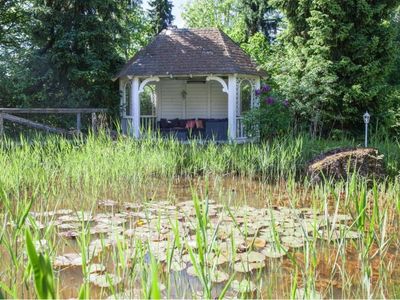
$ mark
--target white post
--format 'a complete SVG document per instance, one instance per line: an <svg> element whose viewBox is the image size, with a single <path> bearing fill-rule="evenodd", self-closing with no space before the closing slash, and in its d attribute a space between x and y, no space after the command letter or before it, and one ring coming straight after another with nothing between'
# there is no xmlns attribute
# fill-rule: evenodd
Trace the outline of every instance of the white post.
<svg viewBox="0 0 400 300"><path fill-rule="evenodd" d="M235 75L229 75L228 82L228 136L231 141L235 141L236 137L236 106L237 94L236 96L237 90L237 76Z"/></svg>
<svg viewBox="0 0 400 300"><path fill-rule="evenodd" d="M120 77L119 82L120 102L120 108L121 126L122 134L126 134L126 121L125 117L126 113L126 81Z"/></svg>
<svg viewBox="0 0 400 300"><path fill-rule="evenodd" d="M139 87L139 79L138 77L134 77L131 83L131 92L130 115L133 117L132 122L132 134L135 138L139 138L140 134L140 108Z"/></svg>
<svg viewBox="0 0 400 300"><path fill-rule="evenodd" d="M255 79L255 90L259 90L260 88L260 77L257 77L256 81ZM258 107L259 105L258 97L255 96L255 94L253 95L254 99L254 103L253 104L252 103L253 107ZM252 92L255 93L255 91Z"/></svg>
<svg viewBox="0 0 400 300"><path fill-rule="evenodd" d="M363 116L364 121L365 125L365 146L367 149L368 141L368 124L370 120L370 116L368 112L366 112Z"/></svg>

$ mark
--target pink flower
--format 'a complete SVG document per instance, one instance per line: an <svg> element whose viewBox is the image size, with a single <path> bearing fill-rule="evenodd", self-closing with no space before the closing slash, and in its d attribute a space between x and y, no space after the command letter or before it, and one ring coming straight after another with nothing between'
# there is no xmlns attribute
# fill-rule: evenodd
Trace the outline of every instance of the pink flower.
<svg viewBox="0 0 400 300"><path fill-rule="evenodd" d="M273 97L269 97L265 100L266 102L266 104L271 105L275 103L275 101Z"/></svg>

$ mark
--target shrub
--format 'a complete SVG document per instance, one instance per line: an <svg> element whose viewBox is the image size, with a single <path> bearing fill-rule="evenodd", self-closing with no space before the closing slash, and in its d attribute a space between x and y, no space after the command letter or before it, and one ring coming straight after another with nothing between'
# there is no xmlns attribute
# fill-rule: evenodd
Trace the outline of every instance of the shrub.
<svg viewBox="0 0 400 300"><path fill-rule="evenodd" d="M256 96L258 97L259 103L258 107L252 109L244 115L244 123L247 131L250 136L254 136L259 135L261 139L268 139L286 134L290 128L292 117L289 100L284 99L280 99L280 97L273 94L270 85L264 85L258 90L256 90Z"/></svg>

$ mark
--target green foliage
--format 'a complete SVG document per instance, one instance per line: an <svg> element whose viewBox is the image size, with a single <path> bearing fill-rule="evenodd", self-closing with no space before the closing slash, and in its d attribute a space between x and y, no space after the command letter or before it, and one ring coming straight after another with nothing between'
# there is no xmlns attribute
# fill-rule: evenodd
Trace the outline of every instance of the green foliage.
<svg viewBox="0 0 400 300"><path fill-rule="evenodd" d="M194 0L185 4L182 16L189 28L204 28L213 27L221 29L227 34L236 42L240 43L245 41L246 37L244 16L241 12L241 1L237 0Z"/></svg>
<svg viewBox="0 0 400 300"><path fill-rule="evenodd" d="M280 100L278 96L273 96L270 86L264 85L261 89L255 92L259 95L259 106L251 110L245 114L244 122L246 127L249 131L250 135L255 136L259 134L262 140L268 139L279 136L282 136L290 132L291 118L291 114L289 108L289 102L286 100Z"/></svg>
<svg viewBox="0 0 400 300"><path fill-rule="evenodd" d="M6 35L7 39L0 39L0 100L3 106L13 106L36 107L44 106L63 107L106 107L117 110L118 106L118 85L111 80L124 62L146 43L150 37L150 25L137 1L113 0L68 1L64 0L47 1L37 0L27 0L17 4L7 4L7 17L14 11L18 12L18 18L13 14L12 21L9 26L18 30L9 30ZM12 39L16 43L10 44L4 41ZM1 4L0 15L4 15Z"/></svg>
<svg viewBox="0 0 400 300"><path fill-rule="evenodd" d="M34 277L36 293L39 299L54 299L56 298L54 277L52 267L50 260L47 255L43 255L42 253L37 253L37 252L33 243L31 234L27 228L26 230L25 234L27 254L28 252L29 263L32 268Z"/></svg>
<svg viewBox="0 0 400 300"><path fill-rule="evenodd" d="M284 12L288 21L288 27L282 35L276 48L274 80L278 83L283 94L293 103L297 113L303 120L317 122L320 129L326 130L332 127L350 129L361 126L362 120L361 115L367 110L371 112L374 120L387 108L387 87L386 76L392 60L393 48L392 38L393 30L389 22L392 10L400 2L391 0L375 2L366 2L362 0L344 1L329 1L321 0L313 2L292 0L287 1L276 0L275 4Z"/></svg>
<svg viewBox="0 0 400 300"><path fill-rule="evenodd" d="M242 3L242 13L244 17L244 22L246 26L246 37L249 38L258 33L263 33L268 40L272 40L277 33L278 27L282 17L273 6L269 3L271 1L261 0L243 0Z"/></svg>
<svg viewBox="0 0 400 300"><path fill-rule="evenodd" d="M149 4L150 8L149 13L152 25L152 29L154 34L158 34L159 33L164 29L171 25L174 18L172 14L172 8L173 6L171 1L167 0L153 0L149 2Z"/></svg>

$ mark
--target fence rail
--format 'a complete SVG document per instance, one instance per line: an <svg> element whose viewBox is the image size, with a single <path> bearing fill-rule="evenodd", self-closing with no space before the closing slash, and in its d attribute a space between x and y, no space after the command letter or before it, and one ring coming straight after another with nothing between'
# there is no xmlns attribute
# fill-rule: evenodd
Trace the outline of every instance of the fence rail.
<svg viewBox="0 0 400 300"><path fill-rule="evenodd" d="M81 114L91 114L92 128L93 131L96 131L97 127L97 113L105 113L109 110L102 108L0 108L0 135L4 134L4 120L23 125L37 129L44 130L47 132L52 132L62 134L72 134L72 132L67 130L54 127L13 115L16 114L76 114L76 131L81 134Z"/></svg>

